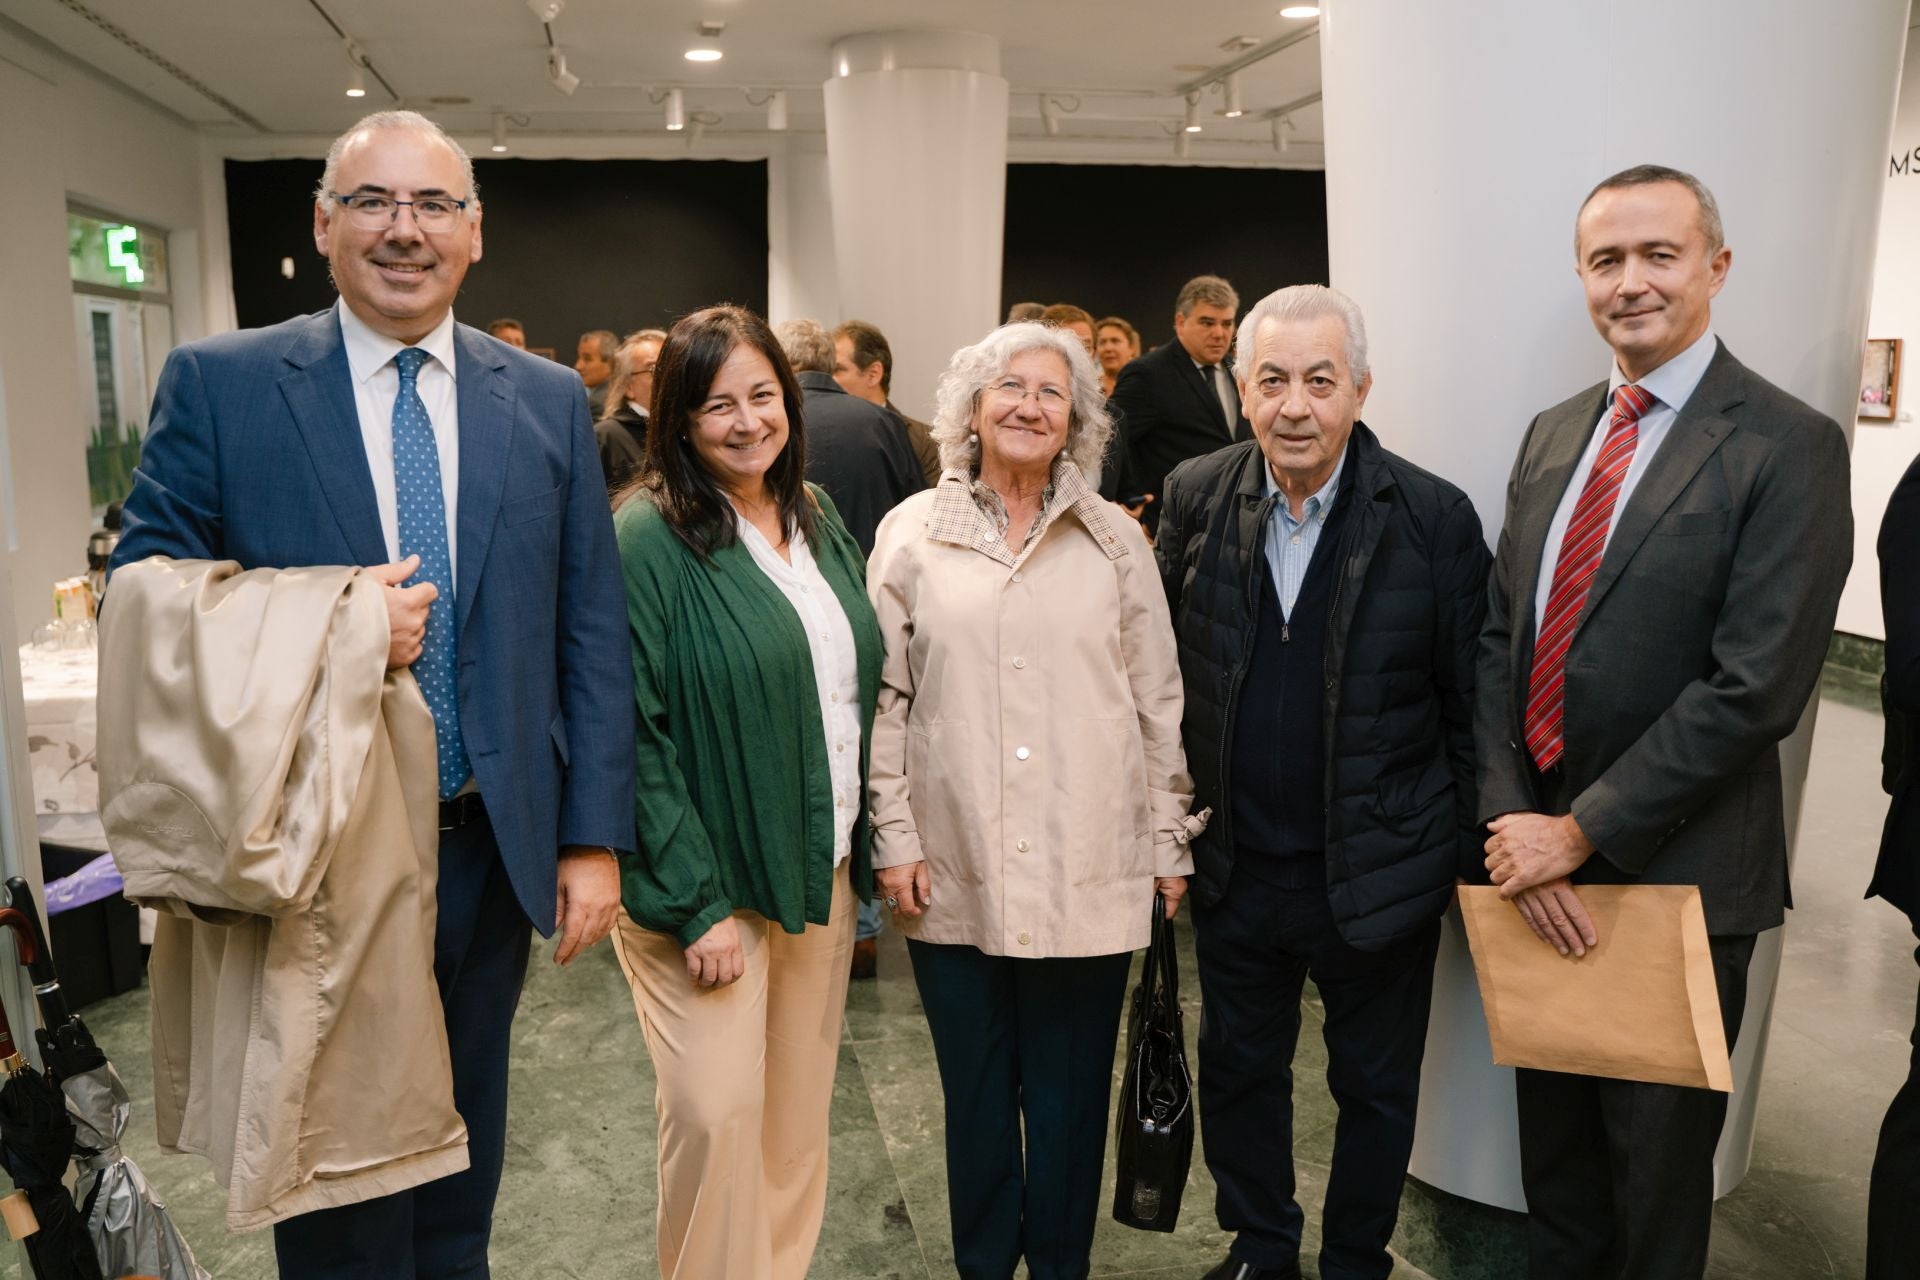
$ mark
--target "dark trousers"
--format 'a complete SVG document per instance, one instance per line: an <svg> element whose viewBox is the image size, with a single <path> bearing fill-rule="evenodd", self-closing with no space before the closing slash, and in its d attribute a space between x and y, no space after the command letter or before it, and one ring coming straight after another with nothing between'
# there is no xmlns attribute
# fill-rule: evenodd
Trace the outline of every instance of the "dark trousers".
<svg viewBox="0 0 1920 1280"><path fill-rule="evenodd" d="M1528 1207L1529 1275L1536 1280L1700 1280L1706 1265L1713 1199L1713 1158L1727 1109L1728 1095L1709 1090L1523 1069L1516 1073L1522 1180ZM1747 970L1756 938L1746 935L1709 939L1727 1045L1735 1045L1746 997Z"/></svg>
<svg viewBox="0 0 1920 1280"><path fill-rule="evenodd" d="M1203 1006L1199 1043L1199 1101L1205 1159L1217 1185L1217 1215L1222 1229L1236 1233L1231 1256L1254 1267L1285 1271L1298 1265L1304 1215L1294 1196L1292 1062L1300 1030L1303 983L1311 975L1324 1003L1329 1086L1338 1108L1332 1164L1324 1202L1320 1273L1324 1280L1384 1280L1393 1268L1386 1248L1395 1224L1414 1132L1439 921L1378 953L1357 951L1339 937L1324 888L1283 889L1236 870L1224 897L1210 908L1195 904L1194 918Z"/></svg>
<svg viewBox="0 0 1920 1280"><path fill-rule="evenodd" d="M1914 1230L1913 1218L1920 1205L1920 1011L1917 1011L1909 1076L1892 1101L1881 1128L1871 1178L1868 1212L1866 1280L1909 1280L1920 1275L1920 1237Z"/></svg>
<svg viewBox="0 0 1920 1280"><path fill-rule="evenodd" d="M275 1225L275 1244L281 1280L487 1280L487 1251L505 1147L510 1028L528 965L531 927L511 888L490 824L484 818L441 836L434 964L450 1041L455 1104L468 1129L470 1167L464 1172L381 1198L297 1216Z"/></svg>
<svg viewBox="0 0 1920 1280"><path fill-rule="evenodd" d="M988 956L975 947L908 940L908 950L934 1044L945 1100L946 1153L955 1265L962 1280L1010 1280L1024 1255L1031 1280L1080 1280L1089 1274L1091 1242L1098 1213L1119 1021L1131 960L1130 953L1080 958L1024 959Z"/></svg>

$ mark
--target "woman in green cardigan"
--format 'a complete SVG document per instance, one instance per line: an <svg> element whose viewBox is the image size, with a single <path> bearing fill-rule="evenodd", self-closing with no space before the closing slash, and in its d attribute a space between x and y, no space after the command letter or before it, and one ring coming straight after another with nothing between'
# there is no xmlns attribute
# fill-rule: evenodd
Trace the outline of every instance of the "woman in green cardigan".
<svg viewBox="0 0 1920 1280"><path fill-rule="evenodd" d="M623 916L614 938L656 1070L659 1137L658 1249L663 1277L802 1279L807 1271L824 1211L830 1102L853 937L856 897L870 896L869 830L863 796L882 647L858 548L824 493L805 483L802 394L780 347L760 316L723 305L685 317L659 351L643 474L619 496L615 522L626 587L637 706L638 853L622 857Z"/></svg>

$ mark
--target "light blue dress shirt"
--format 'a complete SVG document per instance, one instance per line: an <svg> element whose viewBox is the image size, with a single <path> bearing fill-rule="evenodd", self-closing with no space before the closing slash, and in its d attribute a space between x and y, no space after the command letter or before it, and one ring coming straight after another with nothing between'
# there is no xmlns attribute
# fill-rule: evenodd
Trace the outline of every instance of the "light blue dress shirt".
<svg viewBox="0 0 1920 1280"><path fill-rule="evenodd" d="M1621 514L1680 412L1697 387L1716 351L1716 338L1710 327L1697 341L1634 384L1655 397L1655 404L1638 420L1636 448L1607 525L1602 555ZM1539 634L1567 526L1607 433L1605 427L1612 414L1612 395L1628 381L1615 361L1610 378L1607 403L1566 488L1546 537L1536 594L1535 635Z"/></svg>
<svg viewBox="0 0 1920 1280"><path fill-rule="evenodd" d="M1263 468L1267 496L1276 498L1265 534L1266 557L1284 618L1289 621L1327 517L1336 496L1348 449L1344 447L1327 482L1304 502L1300 520L1293 519L1287 499L1273 476L1271 464Z"/></svg>

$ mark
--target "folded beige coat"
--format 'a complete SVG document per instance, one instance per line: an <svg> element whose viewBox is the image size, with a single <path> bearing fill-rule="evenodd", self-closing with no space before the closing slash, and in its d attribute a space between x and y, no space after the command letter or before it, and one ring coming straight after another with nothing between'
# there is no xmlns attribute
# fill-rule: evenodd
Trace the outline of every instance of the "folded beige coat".
<svg viewBox="0 0 1920 1280"><path fill-rule="evenodd" d="M1699 892L1694 885L1581 885L1578 890L1600 940L1584 957L1563 956L1533 935L1514 905L1492 887L1462 887L1459 893L1496 1064L1731 1092L1732 1078Z"/></svg>
<svg viewBox="0 0 1920 1280"><path fill-rule="evenodd" d="M150 962L156 1119L163 1150L206 1155L229 1194L227 1225L237 1231L406 1189L467 1168L466 1129L453 1104L449 1049L433 971L438 820L434 723L411 673L386 672L389 630L381 586L351 566L241 572L234 563L152 559L117 569L101 625L98 723L102 818L129 897L160 910Z"/></svg>

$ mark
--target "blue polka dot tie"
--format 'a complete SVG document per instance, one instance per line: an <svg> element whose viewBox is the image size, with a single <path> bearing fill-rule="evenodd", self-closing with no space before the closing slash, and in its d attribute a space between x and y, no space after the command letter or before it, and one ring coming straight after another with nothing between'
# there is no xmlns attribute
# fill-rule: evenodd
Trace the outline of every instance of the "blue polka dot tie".
<svg viewBox="0 0 1920 1280"><path fill-rule="evenodd" d="M433 429L417 384L419 372L429 355L409 346L394 357L401 378L392 421L400 557L419 554L422 564L406 586L430 580L438 587L438 596L430 607L421 654L412 669L436 722L440 798L449 799L463 787L471 773L459 723L454 587L438 452Z"/></svg>

